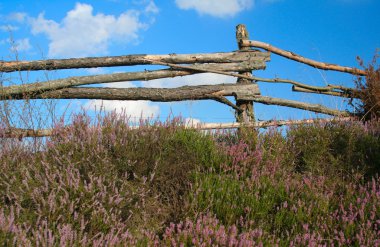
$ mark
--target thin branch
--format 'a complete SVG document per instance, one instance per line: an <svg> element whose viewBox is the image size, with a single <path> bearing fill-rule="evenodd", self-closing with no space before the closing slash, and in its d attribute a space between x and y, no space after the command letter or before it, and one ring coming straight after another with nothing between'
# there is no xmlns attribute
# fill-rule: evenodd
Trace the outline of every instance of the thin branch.
<svg viewBox="0 0 380 247"><path fill-rule="evenodd" d="M252 99L253 101L258 102L269 105L277 105L284 106L301 109L311 111L313 112L326 114L330 115L347 117L352 115L349 112L332 109L326 107L318 104L312 104L296 101L277 98L268 97L264 96L257 96Z"/></svg>
<svg viewBox="0 0 380 247"><path fill-rule="evenodd" d="M242 46L254 47L261 48L274 53L292 60L300 62L311 66L317 68L324 70L331 70L348 73L357 75L366 76L366 71L355 68L341 66L339 65L320 62L306 58L292 52L283 50L266 43L258 41L248 40L242 40Z"/></svg>
<svg viewBox="0 0 380 247"><path fill-rule="evenodd" d="M295 81L286 79L276 78L272 79L262 78L255 77L256 81L266 82L271 83L287 83L292 84L301 88L310 89L310 90L327 91L331 91L331 88L327 87L312 86L307 84L305 84Z"/></svg>
<svg viewBox="0 0 380 247"><path fill-rule="evenodd" d="M306 89L296 86L293 85L292 90L292 91L299 92L309 93L322 94L334 96L349 98L351 98L354 96L351 94L346 92L328 91L322 91L316 90Z"/></svg>
<svg viewBox="0 0 380 247"><path fill-rule="evenodd" d="M221 96L214 94L212 95L214 100L227 105L231 107L236 110L236 111L241 112L244 110L242 109L236 105L234 104L225 97L223 96Z"/></svg>
<svg viewBox="0 0 380 247"><path fill-rule="evenodd" d="M350 88L338 85L328 84L328 87L332 89L336 89L341 90L345 92L352 93L359 93L360 91L356 89L352 88Z"/></svg>

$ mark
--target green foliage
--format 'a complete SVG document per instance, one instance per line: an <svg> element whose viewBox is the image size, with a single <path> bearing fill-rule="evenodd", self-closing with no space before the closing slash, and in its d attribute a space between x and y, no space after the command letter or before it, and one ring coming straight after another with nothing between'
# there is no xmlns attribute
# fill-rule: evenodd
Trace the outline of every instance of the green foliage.
<svg viewBox="0 0 380 247"><path fill-rule="evenodd" d="M333 178L342 178L353 175L357 172L366 176L370 177L380 172L380 133L377 126L371 127L377 131L369 132L357 123L349 123L343 124L329 123L321 125L303 125L294 127L288 131L287 135L288 145L290 149L288 152L294 155L295 169L299 172L310 172L313 174L329 176ZM373 122L376 126L379 123Z"/></svg>

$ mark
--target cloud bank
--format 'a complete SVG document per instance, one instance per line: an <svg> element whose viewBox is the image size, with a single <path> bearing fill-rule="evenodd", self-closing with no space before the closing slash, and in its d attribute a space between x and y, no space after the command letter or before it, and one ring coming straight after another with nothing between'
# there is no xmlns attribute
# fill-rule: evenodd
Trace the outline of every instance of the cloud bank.
<svg viewBox="0 0 380 247"><path fill-rule="evenodd" d="M49 41L48 57L80 57L107 54L110 44L114 42L118 42L124 44L136 41L139 35L139 31L147 29L148 25L142 22L140 17L141 12L134 10L129 10L117 16L113 15L108 15L101 13L93 14L93 8L90 4L77 3L72 11L71 9L62 20L58 22L51 20L45 18L44 13L40 13L37 18L30 18L31 30L34 35L41 34L46 35ZM158 9L151 1L145 11L148 14L157 13Z"/></svg>
<svg viewBox="0 0 380 247"><path fill-rule="evenodd" d="M253 6L254 2L253 0L175 0L176 4L180 9L185 10L194 10L202 15L210 15L216 17L225 18L232 17L245 10L249 9Z"/></svg>
<svg viewBox="0 0 380 247"><path fill-rule="evenodd" d="M30 50L32 47L28 38L24 38L22 39L18 39L11 43L11 51L14 51L21 52Z"/></svg>

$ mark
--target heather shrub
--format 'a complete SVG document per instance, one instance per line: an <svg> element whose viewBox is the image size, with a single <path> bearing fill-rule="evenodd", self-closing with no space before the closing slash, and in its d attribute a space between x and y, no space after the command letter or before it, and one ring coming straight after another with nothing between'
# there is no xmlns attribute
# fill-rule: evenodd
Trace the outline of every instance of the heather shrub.
<svg viewBox="0 0 380 247"><path fill-rule="evenodd" d="M379 122L371 120L365 123L353 122L306 125L289 128L285 133L272 129L260 131L246 129L245 132L207 133L184 128L179 119L164 123L154 122L142 122L137 130L130 127L127 118L112 114L94 121L82 114L75 117L70 127L56 126L54 134L38 152L19 141L3 142L0 152L0 167L4 172L0 174L0 243L4 245L35 246L211 246L313 246L317 245L340 246L380 246L380 180L377 175L379 170Z"/></svg>
<svg viewBox="0 0 380 247"><path fill-rule="evenodd" d="M237 225L239 230L246 231L257 229L277 238L283 238L290 237L283 234L291 234L300 230L303 222L313 221L313 218L328 211L328 198L312 190L304 189L305 183L301 176L291 176L289 168L282 165L280 161L267 160L263 160L262 151L249 152L248 154L243 151L248 146L240 143L238 147L235 146L231 147L234 155L231 159L230 164L225 164L222 173L206 173L196 181L193 201L194 211L214 214L224 225ZM308 205L309 204L315 205L311 211L294 211L288 209L300 206ZM245 166L247 172L242 172ZM241 157L240 161L235 158Z"/></svg>
<svg viewBox="0 0 380 247"><path fill-rule="evenodd" d="M301 125L293 127L287 132L287 144L289 149L289 153L294 156L294 161L295 171L303 173L308 172L320 175L330 176L334 179L339 178L346 178L357 173L370 177L380 171L380 137L379 124L376 120L365 125L355 122L329 123L309 125Z"/></svg>
<svg viewBox="0 0 380 247"><path fill-rule="evenodd" d="M221 145L228 157L222 164L219 171L203 172L197 179L194 186L195 193L191 195L195 212L214 215L223 225L235 225L240 233L260 230L271 242L261 240L255 244L264 243L269 244L278 243L282 245L337 244L355 245L380 243L377 236L380 212L375 205L379 205L378 179L373 177L378 171L379 163L379 129L378 122L363 124L353 122L343 123L304 125L290 128L285 136L273 129L259 134L256 140L246 139L230 142L226 141ZM361 199L364 187L367 187L365 199ZM246 132L244 138L250 135ZM349 223L347 217L351 217Z"/></svg>
<svg viewBox="0 0 380 247"><path fill-rule="evenodd" d="M217 162L219 154L210 136L201 134L194 130L186 130L179 126L178 120L161 125L149 126L143 123L139 129L129 129L128 122L114 115L108 116L93 124L86 115L77 115L69 127L56 127L54 136L47 143L45 151L29 154L26 150L10 149L8 153L2 152L1 159L3 163L1 168L8 172L0 176L0 198L4 215L9 215L13 209L18 212L14 223L27 227L43 224L55 237L57 228L69 226L73 233L86 233L78 238L88 239L130 232L138 236L144 229L160 232L165 223L179 220L185 209L186 198L197 167L207 167ZM35 238L34 233L28 232L27 237ZM13 154L15 158L10 158L8 154Z"/></svg>

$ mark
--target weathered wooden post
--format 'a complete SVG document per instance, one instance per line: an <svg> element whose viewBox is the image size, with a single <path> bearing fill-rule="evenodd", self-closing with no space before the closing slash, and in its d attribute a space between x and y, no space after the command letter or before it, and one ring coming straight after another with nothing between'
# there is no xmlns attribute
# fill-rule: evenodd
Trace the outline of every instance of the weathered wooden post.
<svg viewBox="0 0 380 247"><path fill-rule="evenodd" d="M253 101L243 100L236 98L236 105L243 110L240 112L236 111L236 118L237 122L242 123L254 123L255 121L254 110L253 105ZM240 51L250 50L250 47L243 47L242 45L242 41L245 40L249 40L249 35L245 25L241 24L239 24L236 28L236 38L238 46ZM242 78L238 78L237 80L237 84L248 84L255 83L250 80ZM252 76L252 75L251 71L248 71L244 72L239 72L239 74L247 75L248 76Z"/></svg>

